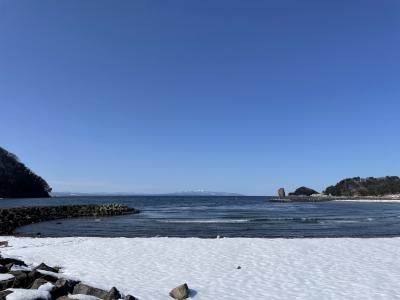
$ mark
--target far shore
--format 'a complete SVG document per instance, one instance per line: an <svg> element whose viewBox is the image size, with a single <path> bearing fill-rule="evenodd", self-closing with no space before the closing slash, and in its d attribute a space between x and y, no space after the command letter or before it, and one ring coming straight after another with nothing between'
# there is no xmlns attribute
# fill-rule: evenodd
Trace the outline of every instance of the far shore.
<svg viewBox="0 0 400 300"><path fill-rule="evenodd" d="M348 202L369 202L374 203L372 202L383 203L400 203L400 195L380 196L338 196L316 195L309 196L288 196L279 198L279 197L274 198L270 201L277 202L283 202L281 203L290 202Z"/></svg>

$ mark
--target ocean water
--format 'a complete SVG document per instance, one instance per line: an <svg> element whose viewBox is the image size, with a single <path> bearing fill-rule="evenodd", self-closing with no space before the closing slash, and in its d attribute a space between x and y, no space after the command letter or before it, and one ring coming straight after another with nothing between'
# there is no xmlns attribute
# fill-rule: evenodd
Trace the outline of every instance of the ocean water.
<svg viewBox="0 0 400 300"><path fill-rule="evenodd" d="M37 235L53 237L66 236L153 237L157 236L214 238L218 236L223 237L283 237L287 238L302 237L359 237L400 236L400 204L394 203L333 202L311 203L279 203L271 202L269 197L160 197L148 196L118 197L111 196L107 197L60 197L48 199L30 199L0 200L0 207L82 204L121 203L141 210L140 214L112 217L67 219L45 222L22 227L18 229L17 233L25 235Z"/></svg>

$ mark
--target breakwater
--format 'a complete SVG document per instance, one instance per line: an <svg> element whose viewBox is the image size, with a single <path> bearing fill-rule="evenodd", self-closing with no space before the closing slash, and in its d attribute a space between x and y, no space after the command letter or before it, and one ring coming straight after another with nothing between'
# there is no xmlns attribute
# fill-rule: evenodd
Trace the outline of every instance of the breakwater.
<svg viewBox="0 0 400 300"><path fill-rule="evenodd" d="M133 208L131 208L125 205L117 204L103 204L99 205L79 205L57 206L30 207L8 208L4 208L0 209L0 234L4 235L7 234L12 234L15 229L22 226L41 222L59 219L74 218L80 217L111 216L138 213L139 211Z"/></svg>

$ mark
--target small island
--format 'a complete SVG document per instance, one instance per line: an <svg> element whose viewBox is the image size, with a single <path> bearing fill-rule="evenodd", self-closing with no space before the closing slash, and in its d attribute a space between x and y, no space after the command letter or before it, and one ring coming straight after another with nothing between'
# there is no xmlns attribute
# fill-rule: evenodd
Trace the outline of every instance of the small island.
<svg viewBox="0 0 400 300"><path fill-rule="evenodd" d="M310 188L302 186L286 196L284 189L280 188L278 191L278 198L272 200L275 201L281 201L285 202L302 201L309 202L337 200L361 200L365 199L374 200L400 200L400 177L396 176L386 176L384 177L368 177L366 178L356 177L344 179L335 184L328 187L321 193L318 192Z"/></svg>

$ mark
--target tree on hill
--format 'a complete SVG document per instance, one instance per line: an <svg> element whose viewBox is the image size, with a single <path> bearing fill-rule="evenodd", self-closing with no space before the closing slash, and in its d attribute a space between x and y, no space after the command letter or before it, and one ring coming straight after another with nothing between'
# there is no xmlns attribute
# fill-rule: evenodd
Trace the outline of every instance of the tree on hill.
<svg viewBox="0 0 400 300"><path fill-rule="evenodd" d="M19 160L17 156L0 147L0 198L25 198L50 197L51 188L44 179L34 173L21 162Z"/></svg>
<svg viewBox="0 0 400 300"><path fill-rule="evenodd" d="M400 178L397 176L387 176L378 178L372 177L362 178L358 177L350 178L345 179L333 186L329 186L324 192L324 194L335 196L381 196L393 194L400 194Z"/></svg>

